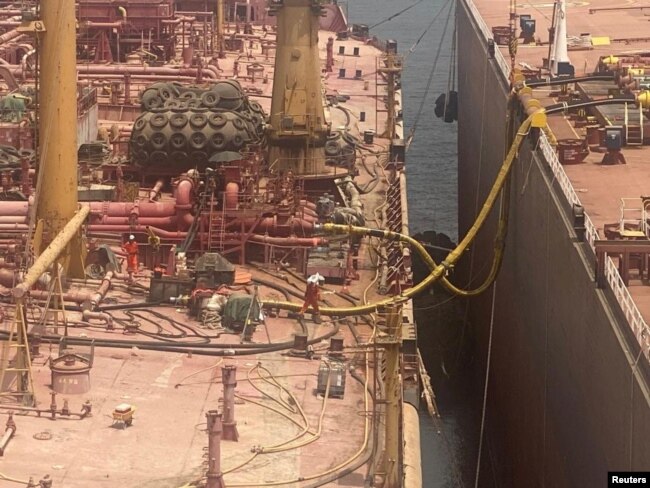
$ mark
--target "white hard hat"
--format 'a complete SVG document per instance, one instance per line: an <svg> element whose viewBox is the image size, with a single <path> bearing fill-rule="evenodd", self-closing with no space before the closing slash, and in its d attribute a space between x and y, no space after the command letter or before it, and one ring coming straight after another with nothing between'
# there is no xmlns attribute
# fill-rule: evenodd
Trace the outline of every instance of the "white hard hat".
<svg viewBox="0 0 650 488"><path fill-rule="evenodd" d="M310 276L307 280L308 283L317 283L320 281L324 281L324 277L318 273L314 273L316 274Z"/></svg>
<svg viewBox="0 0 650 488"><path fill-rule="evenodd" d="M132 234L130 235L129 236L129 240L134 240L135 238L136 237Z"/></svg>

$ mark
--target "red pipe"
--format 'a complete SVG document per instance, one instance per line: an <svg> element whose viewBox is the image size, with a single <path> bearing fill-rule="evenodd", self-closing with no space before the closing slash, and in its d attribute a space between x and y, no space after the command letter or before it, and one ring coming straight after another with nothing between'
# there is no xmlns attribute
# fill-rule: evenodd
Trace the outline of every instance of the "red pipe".
<svg viewBox="0 0 650 488"><path fill-rule="evenodd" d="M8 269L0 269L0 285L12 288L15 284L15 276L14 271Z"/></svg>
<svg viewBox="0 0 650 488"><path fill-rule="evenodd" d="M0 224L4 224L6 223L11 224L15 223L26 224L26 216L12 216L14 215L7 216L4 215L0 216Z"/></svg>
<svg viewBox="0 0 650 488"><path fill-rule="evenodd" d="M111 284L111 280L113 279L114 273L109 270L105 275L103 279L101 284L97 290L91 297L89 301L90 302L91 310L95 308L103 299L110 288Z"/></svg>
<svg viewBox="0 0 650 488"><path fill-rule="evenodd" d="M203 67L203 72L209 71L209 72L213 73L215 79L218 79L222 77L220 72L218 68L214 65L208 64L209 65Z"/></svg>
<svg viewBox="0 0 650 488"><path fill-rule="evenodd" d="M194 80L199 76L199 68L191 68L163 66L154 67L138 65L118 64L120 65L77 65L78 77L84 77L103 75L118 75L123 78L124 73L128 73L133 76L152 75L157 78L161 76L178 78L183 77L188 77ZM6 64L13 76L22 76L25 74L22 66ZM218 72L204 67L201 72L201 75L211 79L219 79Z"/></svg>
<svg viewBox="0 0 650 488"><path fill-rule="evenodd" d="M97 232L107 232L124 233L128 232L145 234L148 228L157 236L167 239L176 239L178 240L183 239L187 236L187 232L173 231L169 231L151 226L135 225L137 226L123 225L117 225L96 224L87 226L90 232L96 231Z"/></svg>
<svg viewBox="0 0 650 488"><path fill-rule="evenodd" d="M182 16L186 19L187 19L198 16L211 16L215 15L215 13L211 11L207 10L203 11L182 11L178 10L177 12L176 10L176 15ZM181 20L183 20L182 17Z"/></svg>
<svg viewBox="0 0 650 488"><path fill-rule="evenodd" d="M28 214L29 203L25 201L4 201L0 203L1 212L0 212L2 216L24 216Z"/></svg>
<svg viewBox="0 0 650 488"><path fill-rule="evenodd" d="M311 208L309 209L316 210L316 204L310 201L303 199L302 200L301 198L300 203L303 207Z"/></svg>
<svg viewBox="0 0 650 488"><path fill-rule="evenodd" d="M237 209L238 204L239 186L236 182L230 182L226 184L225 193L225 206L226 210L233 210Z"/></svg>
<svg viewBox="0 0 650 488"><path fill-rule="evenodd" d="M164 184L164 180L162 178L157 180L155 184L150 191L149 196L149 201L154 202L159 195L162 188Z"/></svg>
<svg viewBox="0 0 650 488"><path fill-rule="evenodd" d="M252 235L249 239L250 241L263 244L270 244L278 246L299 247L316 247L328 244L327 238L319 237L303 238L294 236L288 237L272 237L264 235Z"/></svg>
<svg viewBox="0 0 650 488"><path fill-rule="evenodd" d="M164 19L160 22L166 25L177 25L181 23L181 21L186 21L193 22L196 20L190 17L188 18L181 18L179 17L175 19Z"/></svg>
<svg viewBox="0 0 650 488"><path fill-rule="evenodd" d="M79 24L80 29L93 27L96 28L119 28L123 26L123 21L109 22L82 21Z"/></svg>
<svg viewBox="0 0 650 488"><path fill-rule="evenodd" d="M103 216L99 218L93 219L91 225L99 224L100 225L130 225L136 222L141 226L145 226L168 227L172 228L176 227L177 219L175 216L163 217L145 217L139 216L136 221L127 216L114 217L112 216Z"/></svg>
<svg viewBox="0 0 650 488"><path fill-rule="evenodd" d="M194 216L190 213L193 206L192 194L194 189L194 184L193 180L186 176L182 176L175 190L176 203L175 204L177 220L180 230L187 230L192 224L194 220Z"/></svg>
<svg viewBox="0 0 650 488"><path fill-rule="evenodd" d="M258 222L258 218L252 217L241 219L237 219L227 224L226 229L231 230L237 229L243 225L245 229L249 230L254 226L255 230L281 237L285 237L290 235L299 231L305 233L311 232L315 224L308 219L302 219L295 217L290 217L286 224L279 224L276 216L265 218Z"/></svg>
<svg viewBox="0 0 650 488"><path fill-rule="evenodd" d="M137 81L142 80L147 82L154 81L164 81L168 80L179 81L186 81L191 83L196 81L196 77L189 76L167 75L142 75L132 74L132 81ZM104 74L101 79L108 79L123 80L125 76L118 74ZM96 80L98 76L90 74L79 73L79 79L85 79Z"/></svg>
<svg viewBox="0 0 650 488"><path fill-rule="evenodd" d="M102 321L106 324L106 328L109 330L113 329L113 320L112 316L107 313L103 312L99 312L87 310L83 310L82 315L82 319L85 321L94 320L98 320Z"/></svg>
<svg viewBox="0 0 650 488"><path fill-rule="evenodd" d="M27 231L28 229L28 225L26 224L22 224L16 223L14 224L8 223L4 224L0 224L0 231Z"/></svg>
<svg viewBox="0 0 650 488"><path fill-rule="evenodd" d="M199 72L198 68L169 67L169 66L156 67L136 65L119 64L121 65L81 65L77 66L79 74L93 74L97 75L118 73L119 74L129 73L133 75L142 74L176 76L189 76L196 78ZM212 79L218 79L213 71L203 69L202 74Z"/></svg>
<svg viewBox="0 0 650 488"><path fill-rule="evenodd" d="M20 36L22 34L15 29L10 31L9 31L1 35L0 36L0 44L7 42Z"/></svg>
<svg viewBox="0 0 650 488"><path fill-rule="evenodd" d="M303 207L301 210L303 216L308 218L306 219L308 220L317 219L318 215L315 210L310 209L312 208Z"/></svg>
<svg viewBox="0 0 650 488"><path fill-rule="evenodd" d="M93 294L90 292L78 290L74 290L63 293L63 300L67 302L72 302L78 304L83 304L83 303L91 300ZM46 300L50 294L50 292L46 290L35 290L33 289L28 292L30 296L37 299Z"/></svg>
<svg viewBox="0 0 650 488"><path fill-rule="evenodd" d="M157 227L175 227L183 231L189 229L195 219L190 210L193 208L192 197L194 186L193 180L187 177L182 177L175 190L176 201L162 202L148 202L144 201L132 202L90 202L91 213L89 219L89 226L102 225L124 226L135 223L140 227L152 226ZM162 187L162 179L160 182Z"/></svg>

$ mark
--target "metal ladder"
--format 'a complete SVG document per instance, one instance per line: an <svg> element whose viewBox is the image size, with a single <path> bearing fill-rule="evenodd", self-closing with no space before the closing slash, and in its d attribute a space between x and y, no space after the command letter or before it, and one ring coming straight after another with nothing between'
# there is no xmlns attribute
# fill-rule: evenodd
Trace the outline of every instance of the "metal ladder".
<svg viewBox="0 0 650 488"><path fill-rule="evenodd" d="M644 119L642 107L639 104L638 111L639 116L638 123L629 121L629 104L625 104L625 121L626 143L628 145L642 145L644 136L643 131L643 119ZM632 113L636 113L635 109Z"/></svg>
<svg viewBox="0 0 650 488"><path fill-rule="evenodd" d="M225 229L225 195L222 204L221 212L216 210L216 201L214 191L211 196L209 218L208 241L208 250L220 252L224 250Z"/></svg>

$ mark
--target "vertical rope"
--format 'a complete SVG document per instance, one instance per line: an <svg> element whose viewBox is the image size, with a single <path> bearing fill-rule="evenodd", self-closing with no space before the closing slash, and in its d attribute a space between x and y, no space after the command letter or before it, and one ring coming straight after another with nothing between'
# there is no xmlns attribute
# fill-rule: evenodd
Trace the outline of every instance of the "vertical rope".
<svg viewBox="0 0 650 488"><path fill-rule="evenodd" d="M489 333L488 350L483 399L481 422L478 453L476 471L475 482L474 487L478 488L480 473L481 458L484 433L486 410L486 405L489 381L489 376L491 361L491 356L495 308L496 292L496 280L493 287L491 307L490 326Z"/></svg>

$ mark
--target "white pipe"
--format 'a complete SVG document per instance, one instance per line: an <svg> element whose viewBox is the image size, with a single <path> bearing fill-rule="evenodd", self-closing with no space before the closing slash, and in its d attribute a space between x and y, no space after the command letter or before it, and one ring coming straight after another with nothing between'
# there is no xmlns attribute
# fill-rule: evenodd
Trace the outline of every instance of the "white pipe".
<svg viewBox="0 0 650 488"><path fill-rule="evenodd" d="M21 65L23 72L23 77L25 77L27 72L27 62L28 58L36 53L36 49L33 49L29 51L22 57L21 61Z"/></svg>
<svg viewBox="0 0 650 488"><path fill-rule="evenodd" d="M415 407L408 403L403 403L403 422L404 444L404 488L419 488L423 486L421 459L419 416Z"/></svg>

